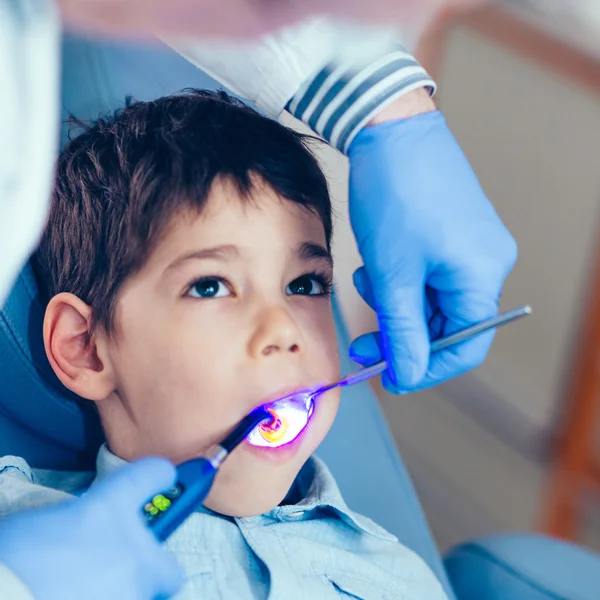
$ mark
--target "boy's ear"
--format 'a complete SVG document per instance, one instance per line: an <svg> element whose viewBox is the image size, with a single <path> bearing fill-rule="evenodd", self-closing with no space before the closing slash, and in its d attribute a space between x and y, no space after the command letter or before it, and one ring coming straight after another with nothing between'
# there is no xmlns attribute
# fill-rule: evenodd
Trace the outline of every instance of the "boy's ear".
<svg viewBox="0 0 600 600"><path fill-rule="evenodd" d="M47 356L55 373L64 386L76 394L89 400L100 401L106 398L115 390L116 384L114 373L106 347L104 336L90 334L92 309L75 295L68 293L60 293L51 299L46 310L43 328L44 343Z"/></svg>

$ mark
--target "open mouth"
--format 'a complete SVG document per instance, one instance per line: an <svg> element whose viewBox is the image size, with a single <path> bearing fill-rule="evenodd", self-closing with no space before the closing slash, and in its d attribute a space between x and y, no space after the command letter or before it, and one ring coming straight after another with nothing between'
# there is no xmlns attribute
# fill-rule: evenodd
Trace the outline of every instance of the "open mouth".
<svg viewBox="0 0 600 600"><path fill-rule="evenodd" d="M263 405L271 414L273 418L270 422L264 422L255 427L248 435L246 439L253 446L276 448L289 443L295 439L307 425L314 408L313 393L306 390L293 393L285 397Z"/></svg>

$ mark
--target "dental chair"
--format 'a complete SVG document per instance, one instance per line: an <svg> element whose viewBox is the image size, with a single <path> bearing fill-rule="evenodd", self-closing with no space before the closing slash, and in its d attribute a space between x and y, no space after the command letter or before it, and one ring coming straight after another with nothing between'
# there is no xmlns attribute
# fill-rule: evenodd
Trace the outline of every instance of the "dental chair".
<svg viewBox="0 0 600 600"><path fill-rule="evenodd" d="M471 541L454 549L442 560L433 539L409 476L396 448L377 401L367 384L345 389L336 422L318 452L333 472L350 508L370 517L396 535L399 541L420 555L437 575L451 600L596 600L600 598L600 557L574 545L532 534L503 535ZM54 375L46 358L41 333L45 305L40 296L35 276L29 264L24 269L0 314L0 455L22 455L33 467L72 470L88 470L93 468L96 451L103 440L99 422L90 402L80 400L64 388ZM63 95L64 117L70 114L87 120L122 105L126 96L146 100L190 87L215 88L218 84L166 47L143 48L95 42L67 36L63 45ZM334 309L339 339L342 373L354 367L346 357L349 342L340 311L334 298ZM61 141L68 139L65 126Z"/></svg>

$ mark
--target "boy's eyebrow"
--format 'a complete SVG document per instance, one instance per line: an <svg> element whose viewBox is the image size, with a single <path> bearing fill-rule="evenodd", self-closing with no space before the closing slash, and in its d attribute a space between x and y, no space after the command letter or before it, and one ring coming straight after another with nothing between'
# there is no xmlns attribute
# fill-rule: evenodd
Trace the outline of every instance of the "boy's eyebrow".
<svg viewBox="0 0 600 600"><path fill-rule="evenodd" d="M176 268L184 262L191 259L214 259L227 261L238 256L239 254L238 248L234 245L221 245L197 250L181 255L168 266L165 271Z"/></svg>
<svg viewBox="0 0 600 600"><path fill-rule="evenodd" d="M191 251L180 256L167 266L165 272L176 268L180 265L188 260L195 259L214 259L227 261L239 256L239 249L234 245L227 244ZM320 259L325 259L333 268L333 259L330 252L323 246L314 242L304 242L299 247L297 252L301 259L305 260Z"/></svg>
<svg viewBox="0 0 600 600"><path fill-rule="evenodd" d="M333 259L330 252L322 245L312 242L305 242L300 245L298 251L299 257L305 260L309 260L317 258L320 259L325 259L333 268Z"/></svg>

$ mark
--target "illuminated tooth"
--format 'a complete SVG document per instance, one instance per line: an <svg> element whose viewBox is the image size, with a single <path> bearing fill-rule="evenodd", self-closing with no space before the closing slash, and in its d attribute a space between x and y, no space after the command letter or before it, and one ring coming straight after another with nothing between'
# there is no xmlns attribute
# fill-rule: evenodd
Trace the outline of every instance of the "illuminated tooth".
<svg viewBox="0 0 600 600"><path fill-rule="evenodd" d="M288 426L287 420L273 409L268 409L274 418L270 423L264 422L258 425L258 430L262 437L268 442L275 443L283 439L285 436Z"/></svg>
<svg viewBox="0 0 600 600"><path fill-rule="evenodd" d="M279 424L275 421L262 423L250 432L246 439L253 445L264 447L278 447L288 443L295 439L307 424L313 409L313 403L310 394L303 393L293 395L272 403L266 407L279 420Z"/></svg>

